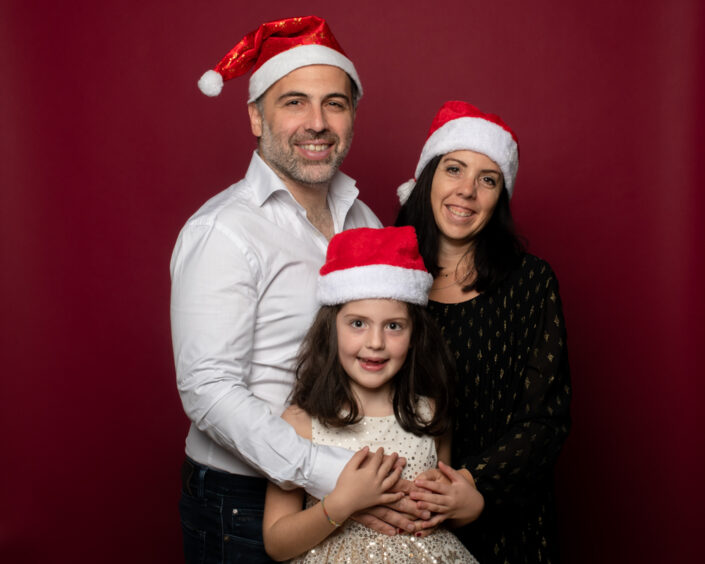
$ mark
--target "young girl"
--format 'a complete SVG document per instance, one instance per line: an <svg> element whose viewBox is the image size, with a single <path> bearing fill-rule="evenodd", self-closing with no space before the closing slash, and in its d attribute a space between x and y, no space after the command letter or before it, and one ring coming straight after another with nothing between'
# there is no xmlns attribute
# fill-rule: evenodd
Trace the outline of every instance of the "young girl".
<svg viewBox="0 0 705 564"><path fill-rule="evenodd" d="M275 559L299 562L477 562L453 534L443 529L436 529L426 536L402 535L384 536L348 518L355 513L373 506L394 503L405 494L388 492L400 477L408 480L437 465L438 458L449 464L450 445L448 440L452 362L446 355L443 340L423 309L432 280L419 254L415 231L412 227L392 227L383 229L353 229L338 234L329 243L326 264L321 268L317 296L322 306L301 348L291 406L282 415L302 436L320 444L336 445L357 451L341 473L334 491L319 501L308 496L303 510L304 490L285 491L270 483L267 490L263 530L266 551ZM484 504L474 485L441 463L448 482L434 488L437 504L432 508L458 526L477 518ZM398 455L407 458L405 467L395 463ZM397 452L384 458L384 450Z"/></svg>

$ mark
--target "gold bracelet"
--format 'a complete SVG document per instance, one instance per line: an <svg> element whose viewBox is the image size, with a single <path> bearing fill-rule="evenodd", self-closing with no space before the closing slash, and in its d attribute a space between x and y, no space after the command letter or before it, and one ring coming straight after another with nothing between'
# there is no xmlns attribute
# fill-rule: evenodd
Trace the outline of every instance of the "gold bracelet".
<svg viewBox="0 0 705 564"><path fill-rule="evenodd" d="M342 524L335 521L331 518L327 511L325 507L324 502L326 496L324 495L321 500L321 505L325 516L330 524L336 528L339 528Z"/></svg>

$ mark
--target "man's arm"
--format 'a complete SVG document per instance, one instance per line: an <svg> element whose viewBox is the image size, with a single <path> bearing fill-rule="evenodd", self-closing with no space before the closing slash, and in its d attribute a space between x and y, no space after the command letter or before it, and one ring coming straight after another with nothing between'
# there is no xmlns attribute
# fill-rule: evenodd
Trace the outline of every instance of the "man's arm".
<svg viewBox="0 0 705 564"><path fill-rule="evenodd" d="M257 298L258 263L234 234L220 224L205 223L185 226L178 240L171 263L172 287L171 307L172 335L179 393L186 413L199 430L283 487L299 486L318 497L333 490L339 473L352 455L349 451L332 447L318 447L298 436L290 425L271 412L267 404L250 393L247 383L251 368Z"/></svg>

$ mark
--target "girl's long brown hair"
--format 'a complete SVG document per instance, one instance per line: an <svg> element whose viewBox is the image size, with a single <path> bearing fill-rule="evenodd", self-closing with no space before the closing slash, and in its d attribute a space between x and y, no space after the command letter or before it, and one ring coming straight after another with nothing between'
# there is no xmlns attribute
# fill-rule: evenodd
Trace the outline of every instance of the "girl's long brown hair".
<svg viewBox="0 0 705 564"><path fill-rule="evenodd" d="M410 347L405 362L393 379L393 407L396 418L402 428L417 435L425 434L440 435L448 430L450 423L451 397L454 373L454 365L441 334L434 321L423 307L406 303L412 326ZM296 379L290 400L309 414L329 426L340 427L356 423L362 418L358 405L349 383L349 377L344 371L338 359L336 317L342 305L321 307L301 346L296 367ZM432 419L427 421L416 413L417 400L422 396L430 398L435 407Z"/></svg>

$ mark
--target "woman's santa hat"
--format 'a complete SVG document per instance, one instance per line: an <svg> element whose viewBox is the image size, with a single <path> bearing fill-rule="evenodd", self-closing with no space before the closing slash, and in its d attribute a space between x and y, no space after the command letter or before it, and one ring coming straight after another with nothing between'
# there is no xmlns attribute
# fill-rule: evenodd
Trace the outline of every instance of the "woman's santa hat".
<svg viewBox="0 0 705 564"><path fill-rule="evenodd" d="M256 100L274 83L297 68L319 64L335 66L346 72L356 84L358 89L358 100L362 95L362 85L353 64L347 57L324 20L315 16L306 16L279 20L262 24L259 28L249 33L223 57L213 70L207 71L198 82L199 89L208 96L216 96L221 92L224 81L240 76L253 69L250 79L248 103Z"/></svg>
<svg viewBox="0 0 705 564"><path fill-rule="evenodd" d="M428 292L433 282L433 277L426 269L419 252L415 229L410 226L374 229L370 228L360 228L343 231L332 238L329 244L325 263L321 269L318 281L317 298L321 305L334 305L362 299L393 299L425 306L428 300Z"/></svg>
<svg viewBox="0 0 705 564"><path fill-rule="evenodd" d="M469 150L484 154L497 164L502 172L506 189L511 197L518 167L518 140L515 134L499 116L485 113L469 103L459 101L450 101L443 104L432 123L415 172L414 178L401 185L396 192L403 205L410 195L419 176L425 167L434 157L458 150Z"/></svg>

